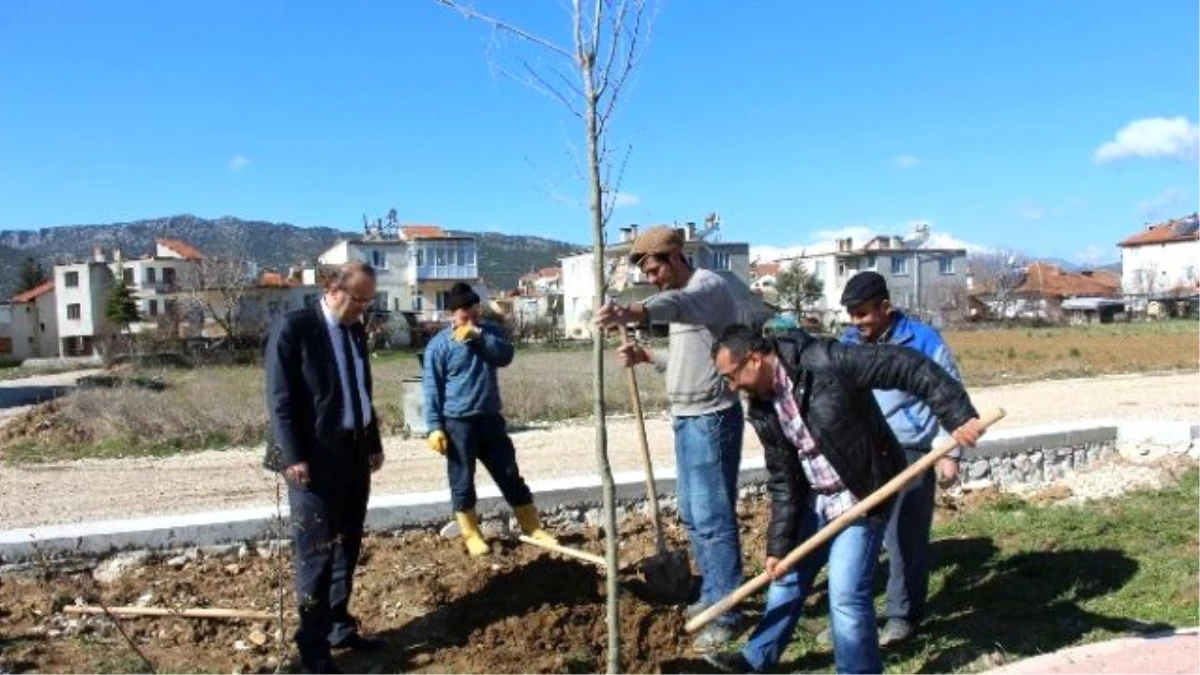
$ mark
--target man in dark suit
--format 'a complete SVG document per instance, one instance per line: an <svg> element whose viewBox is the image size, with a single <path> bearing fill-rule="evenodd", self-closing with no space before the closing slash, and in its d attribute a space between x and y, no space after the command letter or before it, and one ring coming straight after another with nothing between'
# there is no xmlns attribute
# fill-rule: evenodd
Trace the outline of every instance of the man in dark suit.
<svg viewBox="0 0 1200 675"><path fill-rule="evenodd" d="M331 648L369 649L383 646L381 641L362 636L348 608L361 543L370 487L370 475L383 464L382 446L372 399L372 383L362 316L375 298L375 269L361 262L350 262L327 271L323 298L313 306L288 312L272 325L266 349L266 401L271 425L266 465L286 476L292 525L295 580L300 624L295 636L302 666L310 672L339 672L331 656Z"/></svg>

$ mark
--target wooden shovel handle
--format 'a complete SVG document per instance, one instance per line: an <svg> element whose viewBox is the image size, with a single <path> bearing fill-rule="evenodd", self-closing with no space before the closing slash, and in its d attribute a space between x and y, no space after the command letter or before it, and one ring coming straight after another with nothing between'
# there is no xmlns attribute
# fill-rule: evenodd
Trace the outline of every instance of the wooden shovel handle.
<svg viewBox="0 0 1200 675"><path fill-rule="evenodd" d="M832 521L785 556L776 566L776 573L781 574L792 568L802 559L828 541L845 528L899 491L920 474L932 468L937 461L958 446L953 438L947 438L943 443L933 449L870 495ZM773 578L765 571L741 586L694 618L685 625L686 631L690 633L697 631L770 583ZM980 417L981 425L986 429L1004 417L1004 409L995 409Z"/></svg>
<svg viewBox="0 0 1200 675"><path fill-rule="evenodd" d="M217 608L176 608L123 606L111 607L69 605L62 608L63 612L69 614L105 614L117 617L128 617L149 616L212 619L220 618L229 619L243 619L267 621L279 618L277 613L259 611Z"/></svg>
<svg viewBox="0 0 1200 675"><path fill-rule="evenodd" d="M650 454L639 387L635 371L635 367L632 363L627 369L627 378L633 412L636 419L638 437L645 473L647 499L649 503L654 531L657 553L662 554L666 549L665 540L662 528L652 462ZM628 328L622 323L619 327L622 343L629 342Z"/></svg>

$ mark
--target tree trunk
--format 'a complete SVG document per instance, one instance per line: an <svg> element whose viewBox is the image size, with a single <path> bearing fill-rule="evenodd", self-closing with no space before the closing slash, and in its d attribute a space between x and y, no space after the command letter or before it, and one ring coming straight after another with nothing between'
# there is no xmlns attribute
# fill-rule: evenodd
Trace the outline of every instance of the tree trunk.
<svg viewBox="0 0 1200 675"><path fill-rule="evenodd" d="M606 571L606 599L608 638L607 673L620 673L620 643L618 536L616 532L615 491L607 450L606 409L604 397L604 362L605 330L599 329L593 331L593 388L597 462L602 484L605 535ZM581 64L586 105L585 116L587 135L588 173L593 239L593 267L595 294L592 316L597 316L606 299L603 295L606 288L603 203L598 142L597 98L593 76L595 63L593 54L590 60Z"/></svg>

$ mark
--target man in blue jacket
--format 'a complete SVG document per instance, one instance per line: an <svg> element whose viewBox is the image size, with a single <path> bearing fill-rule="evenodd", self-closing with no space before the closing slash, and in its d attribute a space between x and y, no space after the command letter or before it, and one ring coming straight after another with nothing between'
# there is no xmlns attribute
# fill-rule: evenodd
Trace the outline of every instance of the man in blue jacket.
<svg viewBox="0 0 1200 675"><path fill-rule="evenodd" d="M888 549L890 566L885 614L886 622L879 636L881 647L909 638L925 614L930 566L929 542L935 495L935 473L931 470L909 485L898 495L885 531L884 546ZM962 381L951 351L937 330L905 314L891 305L889 289L884 278L876 272L865 271L851 277L840 300L853 321L840 340L848 344L889 344L909 347L923 354L941 366L952 378ZM932 448L934 441L942 435L937 418L926 403L911 393L899 390L875 390L874 395L892 431L903 449L907 463L911 465ZM937 471L946 483L957 478L961 451L956 449L937 463Z"/></svg>
<svg viewBox="0 0 1200 675"><path fill-rule="evenodd" d="M558 543L542 527L528 487L518 471L513 444L507 432L496 371L512 362L515 350L500 327L480 320L480 298L467 283L457 282L447 294L447 308L452 314L452 324L433 337L425 350L423 382L429 448L446 457L453 507L470 556L483 556L491 551L479 527L474 483L476 460L482 462L512 508L524 534L547 543Z"/></svg>

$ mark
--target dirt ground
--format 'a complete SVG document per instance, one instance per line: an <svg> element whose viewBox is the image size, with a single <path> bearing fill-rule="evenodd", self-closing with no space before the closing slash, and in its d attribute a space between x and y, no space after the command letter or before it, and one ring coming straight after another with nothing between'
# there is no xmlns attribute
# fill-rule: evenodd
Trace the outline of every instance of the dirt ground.
<svg viewBox="0 0 1200 675"><path fill-rule="evenodd" d="M275 477L261 469L261 452L258 448L203 452L156 459L90 460L4 467L0 495L0 527L11 528L61 523L273 505ZM996 428L1006 430L1042 424L1093 419L1197 421L1200 417L1200 377L1196 372L1183 374L1111 376L970 389L977 408L1005 407L1009 416ZM587 473L594 467L594 430L588 423L575 423L529 429L513 435L522 472L530 482ZM427 449L421 439L386 438L387 462L372 482L375 495L446 490L444 460ZM628 418L614 418L609 425L610 455L615 472L642 470L634 425ZM647 431L656 467L674 467L672 432L668 419L661 416L647 421ZM760 457L762 450L752 431L747 430L744 458ZM481 472L478 485L490 485L490 480Z"/></svg>
<svg viewBox="0 0 1200 675"><path fill-rule="evenodd" d="M380 635L391 644L384 652L365 657L355 654L335 655L346 672L603 672L606 649L604 578L597 568L510 540L498 540L497 552L482 561L466 558L458 539L448 540L431 533L370 536L356 583L353 610L366 632ZM101 600L110 606L141 604L175 608L203 606L267 610L275 605L281 578L290 604L291 557L266 558L252 551L244 557L202 555L178 568L158 558L108 586L100 586L86 570L65 574L29 574L5 578L0 586L0 668L0 672L139 672L146 668L106 617L71 619L60 611L64 605ZM120 622L158 672L273 672L280 663L278 622L140 618ZM664 605L648 595L638 573L625 573L621 601L621 628L624 641L623 666L627 672L703 672L703 661L689 653L681 606ZM752 507L742 516L743 542L749 572L761 554L765 509ZM622 563L638 562L654 545L644 522L630 520L622 529ZM602 554L603 542L596 529L581 526L561 538L563 543ZM290 649L294 621L285 619L285 647ZM671 531L672 546L684 546L682 531Z"/></svg>

